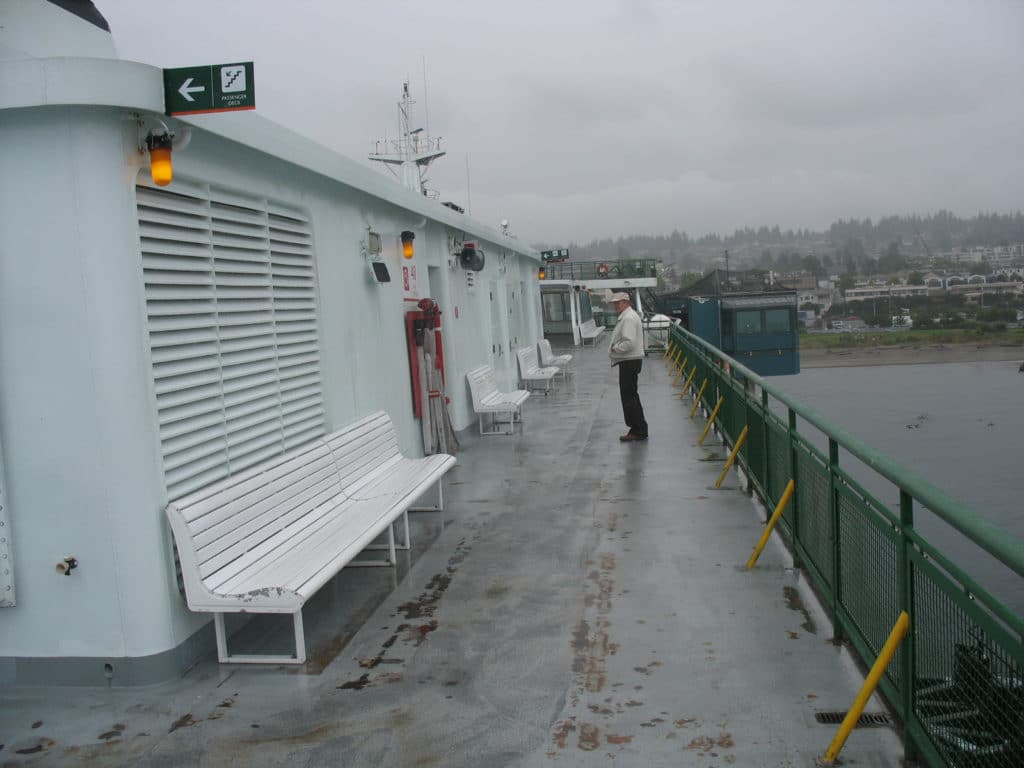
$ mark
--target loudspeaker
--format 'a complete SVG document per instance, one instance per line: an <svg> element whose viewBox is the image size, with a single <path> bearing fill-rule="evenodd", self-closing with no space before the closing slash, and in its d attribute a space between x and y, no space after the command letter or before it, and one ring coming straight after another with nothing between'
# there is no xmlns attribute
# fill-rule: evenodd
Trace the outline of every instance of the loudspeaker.
<svg viewBox="0 0 1024 768"><path fill-rule="evenodd" d="M483 250L476 248L474 243L466 243L463 248L460 254L460 263L463 268L474 271L480 271L484 268L485 260L485 255Z"/></svg>

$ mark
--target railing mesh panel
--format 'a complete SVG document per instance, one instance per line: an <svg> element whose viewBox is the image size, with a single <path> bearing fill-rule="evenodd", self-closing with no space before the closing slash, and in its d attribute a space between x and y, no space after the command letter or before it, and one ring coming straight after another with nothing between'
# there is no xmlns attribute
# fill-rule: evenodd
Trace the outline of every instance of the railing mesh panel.
<svg viewBox="0 0 1024 768"><path fill-rule="evenodd" d="M771 493L771 505L773 509L781 497L786 485L792 476L790 450L788 440L788 430L772 418L768 423L767 429L769 436L768 474ZM792 518L792 503L784 511L782 519L790 526Z"/></svg>
<svg viewBox="0 0 1024 768"><path fill-rule="evenodd" d="M872 659L877 657L899 616L898 552L890 524L875 511L870 503L846 487L839 492L839 531L840 571L839 601L848 613L863 641L870 648ZM900 659L898 654L892 660L885 672L894 685L898 685L900 677Z"/></svg>
<svg viewBox="0 0 1024 768"><path fill-rule="evenodd" d="M948 765L975 768L1016 768L1024 764L1024 665L993 640L989 633L951 595L952 584L943 584L946 578L929 574L922 568L914 568L915 620L914 637L917 670L914 687L913 712Z"/></svg>
<svg viewBox="0 0 1024 768"><path fill-rule="evenodd" d="M828 585L832 586L833 549L832 544L834 534L829 503L829 480L827 467L803 446L799 446L797 453L797 474L796 481L798 536L813 565Z"/></svg>

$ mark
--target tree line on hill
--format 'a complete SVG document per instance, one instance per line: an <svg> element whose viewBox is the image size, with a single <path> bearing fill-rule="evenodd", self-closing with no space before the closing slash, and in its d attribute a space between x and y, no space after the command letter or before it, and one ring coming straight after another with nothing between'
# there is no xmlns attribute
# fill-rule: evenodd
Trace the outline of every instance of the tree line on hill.
<svg viewBox="0 0 1024 768"><path fill-rule="evenodd" d="M730 257L734 266L761 267L785 271L802 269L817 274L828 273L867 274L895 272L905 268L907 256L912 254L931 255L962 249L1007 245L1024 242L1024 213L981 213L965 219L945 210L924 216L886 216L875 222L870 219L838 219L824 233L807 229L781 230L779 226L737 229L732 235L709 234L696 238L676 229L670 235L633 235L595 240L585 244L569 243L571 259L581 261L606 261L636 258L656 258L680 271L701 270ZM564 245L535 245L540 250Z"/></svg>

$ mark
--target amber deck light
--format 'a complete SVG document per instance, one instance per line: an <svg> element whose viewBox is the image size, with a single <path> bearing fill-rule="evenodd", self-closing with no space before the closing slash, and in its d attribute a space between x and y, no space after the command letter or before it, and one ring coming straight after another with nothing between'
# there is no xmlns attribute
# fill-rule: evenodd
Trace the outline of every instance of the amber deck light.
<svg viewBox="0 0 1024 768"><path fill-rule="evenodd" d="M408 259L412 259L414 255L414 249L413 242L415 238L414 232L406 230L401 233L402 253L404 258Z"/></svg>
<svg viewBox="0 0 1024 768"><path fill-rule="evenodd" d="M167 186L173 179L172 148L172 136L166 133L157 135L151 134L147 137L146 143L150 156L150 163L151 177L154 183L159 186Z"/></svg>

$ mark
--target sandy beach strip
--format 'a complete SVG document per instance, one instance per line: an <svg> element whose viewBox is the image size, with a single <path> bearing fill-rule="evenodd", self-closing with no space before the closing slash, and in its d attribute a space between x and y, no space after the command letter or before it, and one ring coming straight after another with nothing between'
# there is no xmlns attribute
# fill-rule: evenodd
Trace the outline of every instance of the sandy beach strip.
<svg viewBox="0 0 1024 768"><path fill-rule="evenodd" d="M989 361L1024 361L1024 345L972 344L932 344L926 345L872 346L844 349L800 349L800 368L876 366L880 365L904 365L938 363L955 363Z"/></svg>

